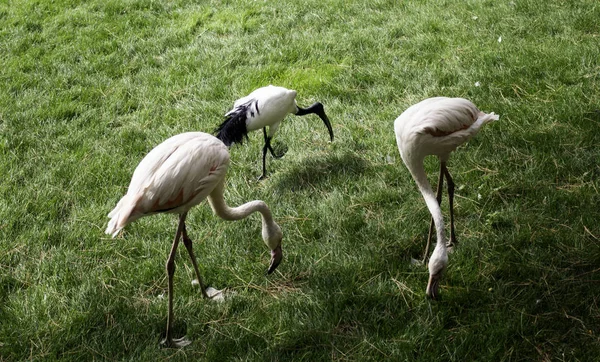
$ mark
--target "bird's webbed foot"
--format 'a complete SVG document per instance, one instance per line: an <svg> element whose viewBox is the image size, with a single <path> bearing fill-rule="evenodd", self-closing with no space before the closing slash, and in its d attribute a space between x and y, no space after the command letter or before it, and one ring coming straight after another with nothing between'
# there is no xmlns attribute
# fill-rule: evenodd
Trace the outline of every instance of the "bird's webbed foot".
<svg viewBox="0 0 600 362"><path fill-rule="evenodd" d="M210 299L210 296L207 294L206 289L208 289L204 287L203 283L199 282L199 280L197 279L193 279L191 283L193 287L197 286L199 287L202 295L204 299Z"/></svg>
<svg viewBox="0 0 600 362"><path fill-rule="evenodd" d="M165 348L182 348L188 346L192 342L189 340L184 336L185 337L177 338L172 338L166 337L160 342L161 346Z"/></svg>
<svg viewBox="0 0 600 362"><path fill-rule="evenodd" d="M209 299L217 302L221 302L225 300L225 295L228 294L228 289L226 288L219 290L215 288L211 287L208 287L205 292L207 294L208 298Z"/></svg>
<svg viewBox="0 0 600 362"><path fill-rule="evenodd" d="M456 248L457 244L457 242L456 238L450 238L450 239L446 244L447 249L448 247L448 251L452 251Z"/></svg>

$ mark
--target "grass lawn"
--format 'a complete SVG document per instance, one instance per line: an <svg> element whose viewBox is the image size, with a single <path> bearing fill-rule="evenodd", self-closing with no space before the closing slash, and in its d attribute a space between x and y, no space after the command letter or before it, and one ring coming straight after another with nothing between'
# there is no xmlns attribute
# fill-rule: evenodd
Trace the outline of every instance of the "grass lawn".
<svg viewBox="0 0 600 362"><path fill-rule="evenodd" d="M191 360L316 361L320 360L515 361L595 361L600 355L600 5L596 0L349 1L313 0L293 1L1 0L0 11L0 361L47 360ZM283 231L284 260L274 276L264 276L270 256L260 237L260 216L233 223L215 218L206 203L193 209L187 219L202 274L209 285L234 292L226 302L205 301L190 281L195 276L184 247L180 248L175 279L175 335L187 335L194 343L181 350L159 348L167 313L165 262L178 221L172 214L139 219L114 240L103 234L108 213L125 192L135 166L149 150L172 135L187 131L212 132L236 99L267 83L296 89L300 106L322 101L335 131L333 144L317 116L287 117L274 140L289 147L284 159L268 159L269 179L260 182L262 133L251 133L249 144L233 147L225 197L231 206L258 198L267 201ZM458 243L441 284L441 301L426 300L427 268L410 263L424 251L430 214L397 150L392 121L411 104L438 95L469 98L482 110L502 115L454 153L448 165L457 185L456 222ZM435 183L438 161L432 157L425 162L431 181Z"/></svg>

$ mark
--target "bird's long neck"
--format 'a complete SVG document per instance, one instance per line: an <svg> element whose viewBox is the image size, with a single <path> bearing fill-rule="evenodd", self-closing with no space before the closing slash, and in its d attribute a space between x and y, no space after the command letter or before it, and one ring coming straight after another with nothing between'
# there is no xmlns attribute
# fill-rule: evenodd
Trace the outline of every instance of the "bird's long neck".
<svg viewBox="0 0 600 362"><path fill-rule="evenodd" d="M427 178L423 164L423 159L414 162L406 163L423 197L432 216L436 230L436 247L443 245L444 248L446 245L446 239L444 229L444 223L441 208L436 199L435 195Z"/></svg>
<svg viewBox="0 0 600 362"><path fill-rule="evenodd" d="M221 218L228 221L242 220L254 212L259 212L262 217L262 222L263 236L266 230L278 228L274 221L270 210L264 201L258 200L251 201L237 207L229 207L224 200L223 194L224 184L220 183L208 197L208 200L214 213ZM269 245L267 240L264 240L271 249L273 249L278 245Z"/></svg>

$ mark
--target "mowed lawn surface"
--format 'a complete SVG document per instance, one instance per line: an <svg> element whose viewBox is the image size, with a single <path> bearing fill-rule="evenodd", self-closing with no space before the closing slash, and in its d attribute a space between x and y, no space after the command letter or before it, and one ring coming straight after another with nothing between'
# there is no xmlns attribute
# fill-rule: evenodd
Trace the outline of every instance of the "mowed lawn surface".
<svg viewBox="0 0 600 362"><path fill-rule="evenodd" d="M195 360L314 361L318 360L521 361L595 361L600 355L600 308L600 4L595 0L571 1L520 0L508 1L152 1L0 0L0 361L43 360ZM159 348L167 313L165 262L176 227L176 217L164 214L136 221L114 240L103 234L108 213L124 193L136 165L148 151L168 137L186 131L212 132L236 99L268 83L296 89L300 106L322 101L334 127L335 141L330 143L326 129L316 116L287 117L273 141L289 150L282 160L267 159L270 178L260 182L262 133L252 133L247 145L233 147L225 197L230 206L261 198L268 203L284 233L284 259L275 275L265 276L270 253L261 240L259 215L234 223L217 219L205 203L191 210L188 228L206 284L231 291L226 302L205 301L190 282L195 276L184 248L179 249L175 279L175 335L185 335L194 342L182 350ZM428 301L425 296L428 269L411 261L422 257L430 216L423 200L398 153L392 122L407 107L429 96L468 97L482 110L502 116L454 153L448 165L457 185L456 210L457 246L441 284L441 301ZM425 160L430 179L435 184L438 162L433 158Z"/></svg>

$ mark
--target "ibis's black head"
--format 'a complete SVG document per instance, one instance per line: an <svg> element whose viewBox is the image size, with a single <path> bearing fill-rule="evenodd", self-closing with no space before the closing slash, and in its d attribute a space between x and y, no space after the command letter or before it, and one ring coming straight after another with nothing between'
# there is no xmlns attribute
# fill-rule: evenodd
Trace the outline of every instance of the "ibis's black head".
<svg viewBox="0 0 600 362"><path fill-rule="evenodd" d="M235 108L226 114L224 120L215 131L216 133L216 137L222 141L228 147L235 143L243 143L244 138L248 139L248 132L246 123L248 110L252 103L251 101Z"/></svg>
<svg viewBox="0 0 600 362"><path fill-rule="evenodd" d="M324 108L322 104L317 102L309 107L305 108L298 107L298 112L297 110L296 115L300 116L313 113L318 115L322 120L326 126L328 130L330 138L332 142L334 138L333 130L330 121L325 113Z"/></svg>

